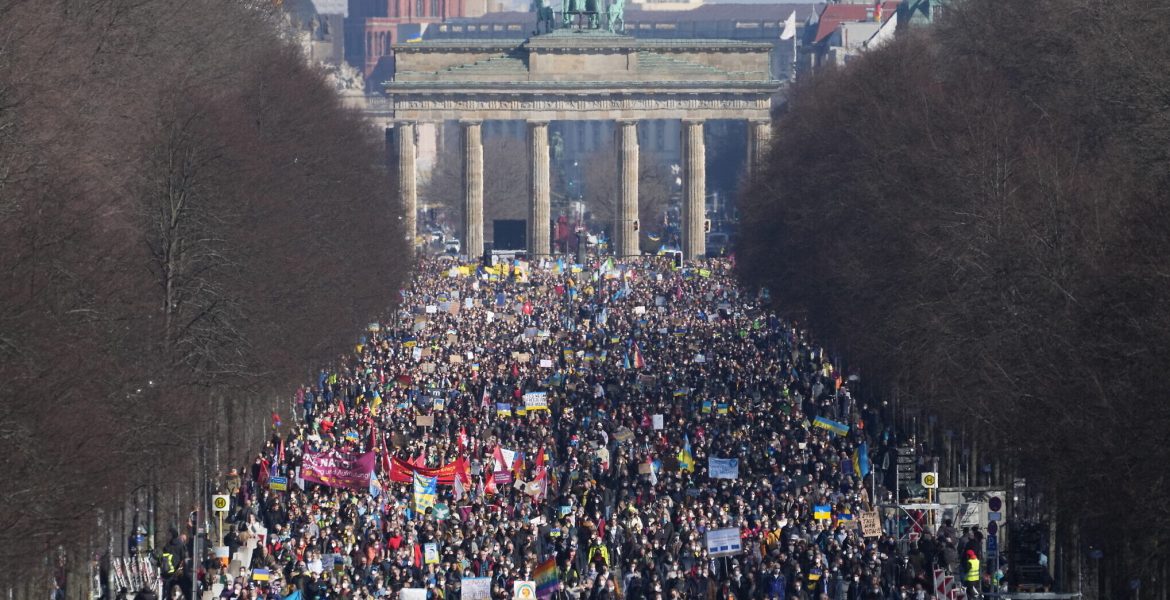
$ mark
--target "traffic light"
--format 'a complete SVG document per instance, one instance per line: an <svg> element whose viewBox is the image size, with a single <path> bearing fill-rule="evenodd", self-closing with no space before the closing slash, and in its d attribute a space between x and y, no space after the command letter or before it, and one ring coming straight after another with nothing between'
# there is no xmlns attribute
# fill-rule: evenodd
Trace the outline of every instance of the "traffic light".
<svg viewBox="0 0 1170 600"><path fill-rule="evenodd" d="M634 220L633 223L633 230L634 232L638 232L640 227L639 222L638 220Z"/></svg>
<svg viewBox="0 0 1170 600"><path fill-rule="evenodd" d="M711 229L711 222L709 219L705 220L704 221L704 233L710 233Z"/></svg>

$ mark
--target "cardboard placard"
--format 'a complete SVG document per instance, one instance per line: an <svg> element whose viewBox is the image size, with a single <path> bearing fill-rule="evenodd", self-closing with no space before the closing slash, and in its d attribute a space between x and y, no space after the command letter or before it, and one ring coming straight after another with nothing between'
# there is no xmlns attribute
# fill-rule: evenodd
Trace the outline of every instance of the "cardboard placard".
<svg viewBox="0 0 1170 600"><path fill-rule="evenodd" d="M863 537L880 537L882 534L882 530L879 517L877 511L860 512L859 518Z"/></svg>
<svg viewBox="0 0 1170 600"><path fill-rule="evenodd" d="M434 427L434 419L433 415L418 415L416 418L416 426L423 427Z"/></svg>

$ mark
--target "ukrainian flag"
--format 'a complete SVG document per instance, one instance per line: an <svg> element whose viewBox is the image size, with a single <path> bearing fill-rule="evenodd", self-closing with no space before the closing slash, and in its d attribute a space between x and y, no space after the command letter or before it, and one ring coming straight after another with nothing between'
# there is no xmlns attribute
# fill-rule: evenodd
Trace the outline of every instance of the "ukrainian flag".
<svg viewBox="0 0 1170 600"><path fill-rule="evenodd" d="M846 435L849 430L849 426L833 420L818 416L814 420L813 425L827 430L838 435Z"/></svg>
<svg viewBox="0 0 1170 600"><path fill-rule="evenodd" d="M413 473L413 491L414 509L418 514L423 514L427 508L431 508L435 505L437 494L437 477L429 477L421 475L417 471Z"/></svg>
<svg viewBox="0 0 1170 600"><path fill-rule="evenodd" d="M870 460L868 456L867 442L862 442L855 450L852 456L853 469L856 476L864 478L871 470Z"/></svg>
<svg viewBox="0 0 1170 600"><path fill-rule="evenodd" d="M252 571L252 579L255 581L271 581L271 575L269 570L265 568L257 568Z"/></svg>
<svg viewBox="0 0 1170 600"><path fill-rule="evenodd" d="M684 445L682 450L678 454L678 458L680 469L687 472L694 472L694 460L688 436L684 435Z"/></svg>
<svg viewBox="0 0 1170 600"><path fill-rule="evenodd" d="M813 514L815 520L831 520L831 505L814 505L814 516Z"/></svg>

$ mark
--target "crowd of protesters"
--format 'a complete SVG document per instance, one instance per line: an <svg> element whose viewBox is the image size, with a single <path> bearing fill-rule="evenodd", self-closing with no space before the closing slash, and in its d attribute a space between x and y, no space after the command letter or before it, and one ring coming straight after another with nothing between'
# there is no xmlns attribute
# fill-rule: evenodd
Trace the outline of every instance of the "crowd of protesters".
<svg viewBox="0 0 1170 600"><path fill-rule="evenodd" d="M297 393L298 414L277 431L250 468L230 473L223 490L233 496L226 542L234 550L254 539L260 543L236 579L211 558L195 565L203 585L224 584L220 597L231 599L300 594L305 600L397 596L402 588L426 589L426 600L459 600L464 577L489 577L492 599L512 598L514 581L531 581L540 564L555 558L562 599L607 600L887 599L928 597L936 564L954 573L959 584L980 578L981 534L945 526L901 547L890 532L863 538L857 517L875 506L873 477L861 477L854 453L865 439L876 449L893 444L878 412L855 401L848 378L822 349L738 288L728 260L682 268L653 257L575 265L559 259L490 269L424 257L393 321L372 326L351 354ZM331 487L299 479L306 452L377 453L377 465L369 488ZM438 485L434 504L419 511L412 484L392 481L390 457L414 469L455 465L457 482ZM178 532L167 550L168 598L190 592L189 537ZM708 530L739 528L743 551L712 557L705 542ZM713 480L707 459L736 459L736 473ZM548 408L525 409L525 393L545 391ZM817 416L849 426L846 433L815 426ZM272 477L288 477L288 490L270 489ZM259 569L271 574L259 582L248 574Z"/></svg>

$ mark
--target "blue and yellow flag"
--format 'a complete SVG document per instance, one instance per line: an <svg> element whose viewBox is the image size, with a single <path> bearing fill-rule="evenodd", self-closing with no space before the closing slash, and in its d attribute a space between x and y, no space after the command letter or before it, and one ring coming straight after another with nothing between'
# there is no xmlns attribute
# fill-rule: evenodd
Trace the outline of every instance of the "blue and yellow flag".
<svg viewBox="0 0 1170 600"><path fill-rule="evenodd" d="M814 519L819 520L831 520L831 505L814 505L813 511L814 513Z"/></svg>
<svg viewBox="0 0 1170 600"><path fill-rule="evenodd" d="M833 420L818 416L814 420L813 425L827 430L838 435L846 435L849 430L849 426Z"/></svg>
<svg viewBox="0 0 1170 600"><path fill-rule="evenodd" d="M867 442L862 442L855 450L852 456L853 469L856 476L863 478L870 473L871 469L870 460L868 456Z"/></svg>
<svg viewBox="0 0 1170 600"><path fill-rule="evenodd" d="M694 472L694 460L689 440L689 436L684 435L684 445L682 450L678 454L678 458L680 470L688 472Z"/></svg>
<svg viewBox="0 0 1170 600"><path fill-rule="evenodd" d="M425 513L426 509L434 506L436 501L437 493L437 477L429 477L421 475L417 471L413 473L413 499L415 512L421 515Z"/></svg>

